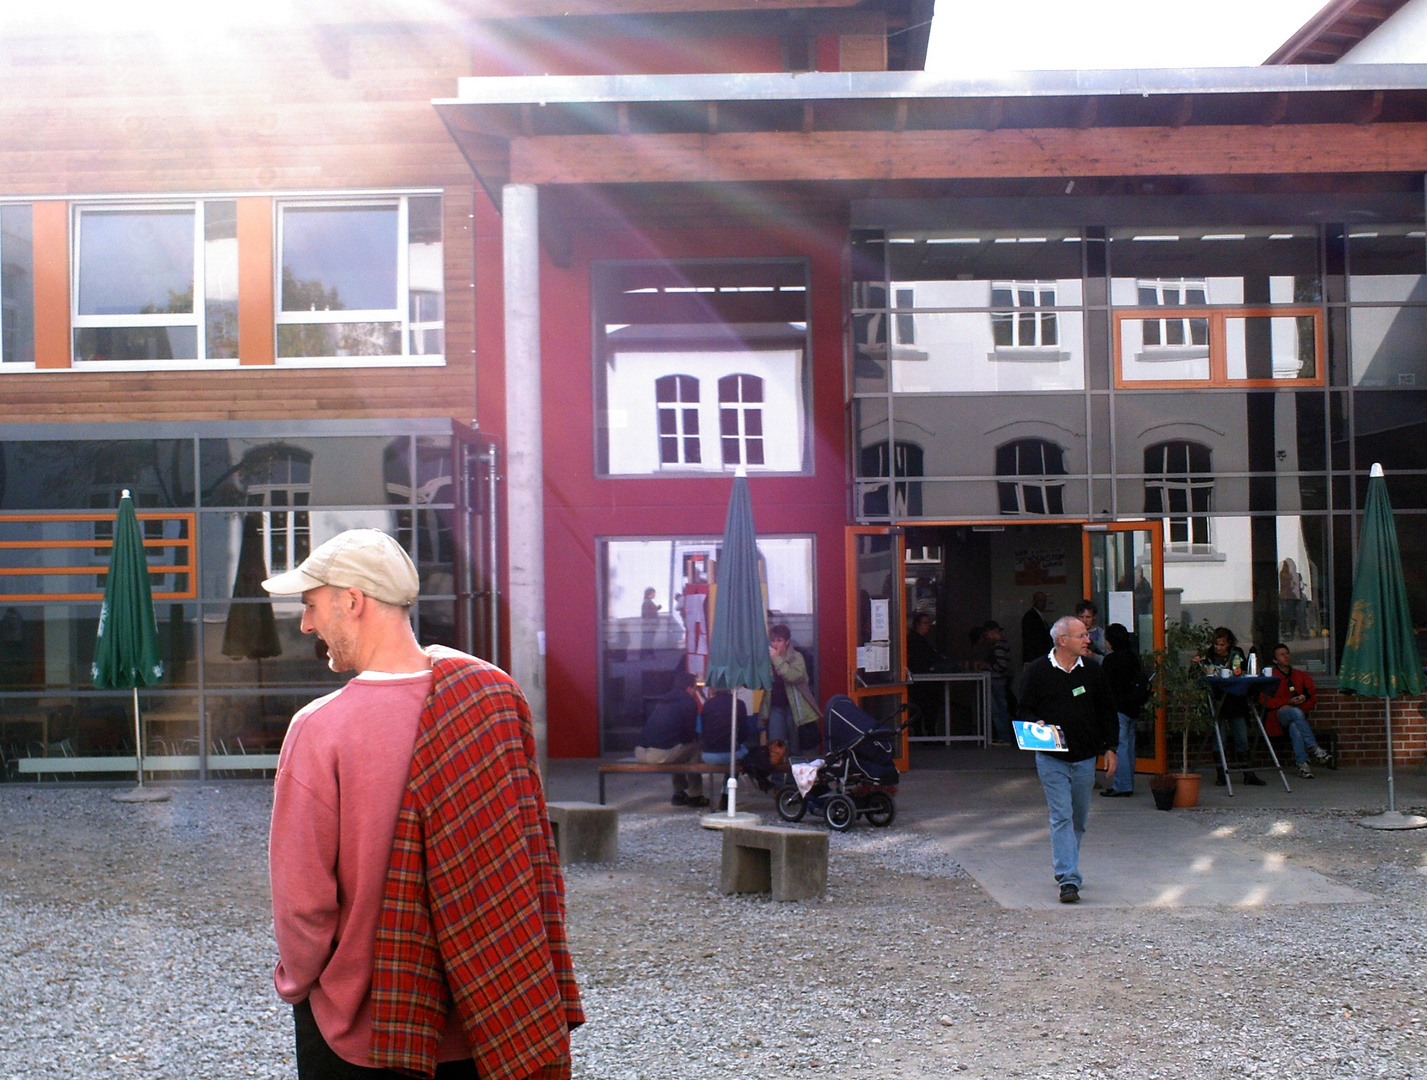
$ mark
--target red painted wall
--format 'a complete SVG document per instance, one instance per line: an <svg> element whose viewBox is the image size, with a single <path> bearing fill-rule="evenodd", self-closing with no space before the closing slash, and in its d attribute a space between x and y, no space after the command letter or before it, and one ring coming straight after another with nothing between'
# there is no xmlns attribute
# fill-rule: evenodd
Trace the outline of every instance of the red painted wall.
<svg viewBox="0 0 1427 1080"><path fill-rule="evenodd" d="M760 532L815 534L820 697L826 697L845 688L844 566L843 541L846 513L841 312L843 231L819 234L742 229L648 233L631 228L578 232L569 268L542 263L542 348L547 590L548 749L551 757L591 757L599 752L598 609L597 540L604 537L721 534L731 485L730 477L595 479L589 261L602 258L803 256L809 259L811 274L813 365L813 476L750 478L755 520ZM499 220L482 210L478 215L477 242L479 404L482 429L495 433L504 432Z"/></svg>

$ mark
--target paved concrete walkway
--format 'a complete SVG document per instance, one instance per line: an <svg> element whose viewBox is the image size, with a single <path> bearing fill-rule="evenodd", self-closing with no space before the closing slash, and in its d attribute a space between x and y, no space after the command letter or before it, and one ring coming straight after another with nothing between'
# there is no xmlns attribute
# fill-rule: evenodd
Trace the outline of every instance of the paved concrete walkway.
<svg viewBox="0 0 1427 1080"><path fill-rule="evenodd" d="M1189 812L1158 812L1146 790L1130 799L1108 800L1095 795L1081 856L1083 905L1185 907L1224 905L1249 907L1298 903L1362 902L1372 898L1307 869L1299 868L1236 837L1233 829L1204 827ZM1047 812L1036 774L954 773L962 789L958 802L972 798L978 788L995 810L953 810L914 823L957 861L999 903L1010 909L1059 907L1051 866Z"/></svg>
<svg viewBox="0 0 1427 1080"><path fill-rule="evenodd" d="M1230 811L1231 817L1155 809L1146 777L1137 778L1134 798L1108 800L1095 795L1082 853L1084 906L1141 907L1263 906L1308 903L1365 902L1373 897L1255 847L1248 834L1263 829L1262 811L1282 810L1289 825L1294 811L1334 809L1362 816L1382 812L1387 802L1386 769L1346 768L1335 772L1322 770L1314 781L1290 776L1293 792L1285 792L1274 772L1259 770L1269 785L1256 788L1236 786L1233 798L1212 784L1212 771L1206 772L1199 805ZM905 772L898 797L899 817L894 828L916 829L957 861L1000 905L1021 909L1059 907L1051 869L1047 814L1041 789L1028 755L1013 751L970 750L949 755L924 756L928 766ZM668 805L668 777L623 777L624 784L610 792L611 803L629 811L688 813ZM593 799L596 781L594 761L552 761L550 791L556 799ZM1427 807L1427 776L1406 767L1396 773L1397 808ZM738 808L777 821L767 796L754 793L740 799ZM1256 823L1253 830L1240 829L1231 819L1237 810Z"/></svg>

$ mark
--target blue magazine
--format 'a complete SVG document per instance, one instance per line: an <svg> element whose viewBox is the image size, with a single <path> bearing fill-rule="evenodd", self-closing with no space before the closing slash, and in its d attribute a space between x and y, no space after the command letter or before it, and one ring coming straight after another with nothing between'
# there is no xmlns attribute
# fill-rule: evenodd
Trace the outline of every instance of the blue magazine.
<svg viewBox="0 0 1427 1080"><path fill-rule="evenodd" d="M1018 746L1022 749L1049 752L1065 752L1067 748L1062 729L1057 726L1025 721L1013 721L1013 726Z"/></svg>

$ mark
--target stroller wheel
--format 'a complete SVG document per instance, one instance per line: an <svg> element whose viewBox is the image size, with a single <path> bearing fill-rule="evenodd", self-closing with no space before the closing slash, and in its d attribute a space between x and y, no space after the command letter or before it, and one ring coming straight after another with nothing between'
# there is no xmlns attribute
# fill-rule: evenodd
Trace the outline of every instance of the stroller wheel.
<svg viewBox="0 0 1427 1080"><path fill-rule="evenodd" d="M795 784L788 784L779 790L776 803L777 813L781 819L791 822L800 821L805 815L807 808L806 801Z"/></svg>
<svg viewBox="0 0 1427 1080"><path fill-rule="evenodd" d="M869 823L877 827L887 827L894 821L896 814L896 808L894 800L886 792L874 791L868 796L865 815Z"/></svg>
<svg viewBox="0 0 1427 1080"><path fill-rule="evenodd" d="M855 820L857 812L855 805L851 797L840 793L829 796L825 805L825 814L827 825L835 831L844 832L850 828Z"/></svg>

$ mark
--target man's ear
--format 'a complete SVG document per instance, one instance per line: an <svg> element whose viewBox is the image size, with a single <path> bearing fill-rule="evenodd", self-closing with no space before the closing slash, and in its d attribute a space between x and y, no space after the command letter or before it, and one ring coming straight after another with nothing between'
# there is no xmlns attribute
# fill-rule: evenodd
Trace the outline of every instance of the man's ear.
<svg viewBox="0 0 1427 1080"><path fill-rule="evenodd" d="M349 587L342 590L343 605L350 615L357 616L361 614L364 609L367 599L362 591L354 587Z"/></svg>

